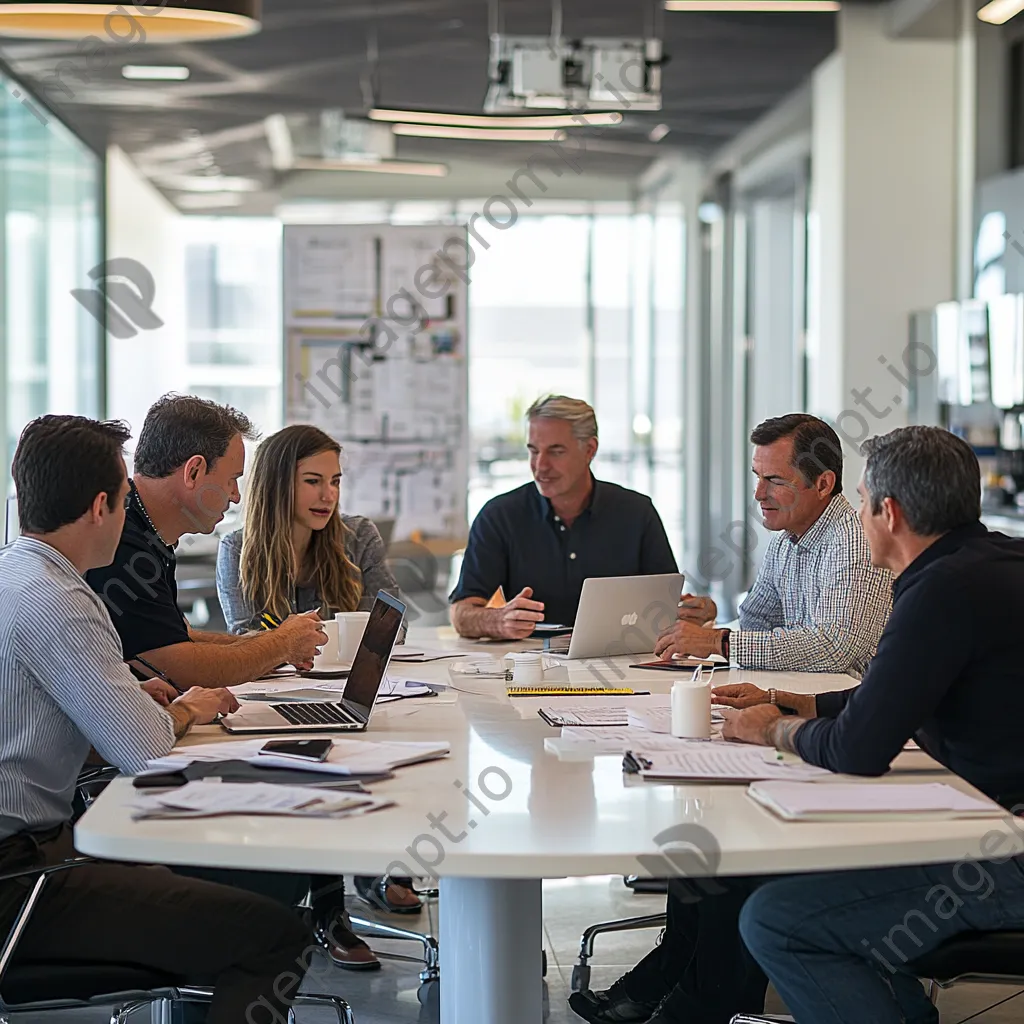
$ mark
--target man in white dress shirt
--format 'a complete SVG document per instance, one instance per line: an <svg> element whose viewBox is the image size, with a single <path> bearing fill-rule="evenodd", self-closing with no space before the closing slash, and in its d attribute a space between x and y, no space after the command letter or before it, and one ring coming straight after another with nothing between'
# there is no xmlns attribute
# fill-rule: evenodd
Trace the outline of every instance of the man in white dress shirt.
<svg viewBox="0 0 1024 1024"><path fill-rule="evenodd" d="M239 706L228 690L196 687L179 696L158 689L145 693L124 663L120 642L102 600L85 583L83 573L111 561L123 529L128 482L121 450L130 433L123 424L98 422L75 416L44 416L25 427L13 463L22 534L0 561L0 828L0 874L46 867L76 856L70 823L77 778L91 747L123 772L139 773L152 758L166 755L185 732ZM99 862L61 871L50 879L16 947L13 962L76 962L137 965L166 975L168 982L215 986L207 1024L236 1024L270 1014L270 1019L284 1021L303 972L307 930L294 911L269 899L227 886L179 877L165 868ZM7 934L36 876L0 882L0 930Z"/></svg>

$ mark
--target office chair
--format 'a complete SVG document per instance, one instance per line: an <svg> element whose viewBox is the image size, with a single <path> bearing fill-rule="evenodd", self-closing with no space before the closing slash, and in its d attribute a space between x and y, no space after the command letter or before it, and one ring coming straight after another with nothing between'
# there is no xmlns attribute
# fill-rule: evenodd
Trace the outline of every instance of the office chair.
<svg viewBox="0 0 1024 1024"><path fill-rule="evenodd" d="M24 900L9 934L0 949L0 1023L9 1024L8 1014L61 1012L112 1005L111 1024L126 1024L131 1014L160 1002L209 1004L214 991L207 987L182 985L178 980L157 971L131 964L36 962L11 966L11 959L50 878L57 873L95 862L93 858L78 858L56 865L0 874L0 882L35 876L36 881ZM294 1004L332 1007L340 1024L354 1024L354 1017L348 1003L336 995L298 994ZM289 1024L295 1020L289 1011Z"/></svg>
<svg viewBox="0 0 1024 1024"><path fill-rule="evenodd" d="M965 932L953 937L923 956L911 961L908 967L916 976L929 982L928 993L933 1004L937 1002L939 992L965 982L1024 985L1024 930L1019 931ZM733 1016L731 1024L760 1024L793 1021L791 1016L762 1016L742 1014Z"/></svg>
<svg viewBox="0 0 1024 1024"><path fill-rule="evenodd" d="M590 985L591 972L590 961L594 953L594 941L597 935L651 928L664 928L666 924L666 914L662 913L598 923L587 928L582 934L579 957L571 972L570 992L586 991ZM634 893L651 894L666 894L668 890L668 880L634 876L624 877L624 882Z"/></svg>

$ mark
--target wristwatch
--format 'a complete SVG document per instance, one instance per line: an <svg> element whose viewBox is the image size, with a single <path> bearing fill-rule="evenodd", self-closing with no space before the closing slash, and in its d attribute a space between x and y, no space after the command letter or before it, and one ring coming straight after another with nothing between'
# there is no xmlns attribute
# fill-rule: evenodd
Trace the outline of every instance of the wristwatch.
<svg viewBox="0 0 1024 1024"><path fill-rule="evenodd" d="M727 628L721 629L721 651L723 656L728 663L730 660L730 638L731 630Z"/></svg>

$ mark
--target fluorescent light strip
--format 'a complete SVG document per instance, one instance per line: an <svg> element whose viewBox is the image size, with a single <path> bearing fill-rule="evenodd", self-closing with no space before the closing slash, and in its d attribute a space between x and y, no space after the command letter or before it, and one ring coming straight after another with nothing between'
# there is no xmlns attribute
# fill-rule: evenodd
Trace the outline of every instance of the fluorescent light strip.
<svg viewBox="0 0 1024 1024"><path fill-rule="evenodd" d="M1002 25L1014 17L1024 9L1024 0L992 0L977 12L977 17L984 22L995 25Z"/></svg>
<svg viewBox="0 0 1024 1024"><path fill-rule="evenodd" d="M479 115L438 112L379 109L371 109L367 115L370 120L414 124L438 125L473 128L493 128L510 129L517 128L552 129L556 128L617 125L623 122L623 115L618 112L582 112L574 116L570 114L517 116L513 115Z"/></svg>
<svg viewBox="0 0 1024 1024"><path fill-rule="evenodd" d="M450 126L403 124L394 124L392 130L395 135L422 138L433 138L455 140L506 141L532 142L545 141L562 141L567 137L564 130L523 129L487 129Z"/></svg>
<svg viewBox="0 0 1024 1024"><path fill-rule="evenodd" d="M665 10L675 12L706 12L747 13L752 12L795 13L832 12L840 10L841 5L839 0L665 0Z"/></svg>
<svg viewBox="0 0 1024 1024"><path fill-rule="evenodd" d="M183 81L190 78L190 69L184 66L160 65L129 65L122 66L121 72L122 77L129 80L150 81Z"/></svg>
<svg viewBox="0 0 1024 1024"><path fill-rule="evenodd" d="M291 166L291 170L355 172L441 177L447 176L448 168L445 164L425 163L418 163L410 161L351 162L323 159L298 159Z"/></svg>

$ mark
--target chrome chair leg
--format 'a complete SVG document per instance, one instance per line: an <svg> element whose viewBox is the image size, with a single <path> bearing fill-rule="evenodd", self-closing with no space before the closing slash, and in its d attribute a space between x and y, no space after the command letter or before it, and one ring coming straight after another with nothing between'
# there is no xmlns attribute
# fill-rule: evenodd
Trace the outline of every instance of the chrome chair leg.
<svg viewBox="0 0 1024 1024"><path fill-rule="evenodd" d="M573 967L570 988L573 992L582 991L590 987L590 969L589 962L594 953L594 939L600 934L649 928L664 928L668 917L665 913L599 923L586 928L581 938L580 951L577 963Z"/></svg>
<svg viewBox="0 0 1024 1024"><path fill-rule="evenodd" d="M425 983L439 979L439 953L437 939L431 935L427 935L408 929L398 928L369 919L350 914L350 921L354 928L358 928L362 934L384 938L391 938L419 942L423 947L423 962L425 966L419 977ZM389 958L406 960L410 959L397 954L383 954Z"/></svg>
<svg viewBox="0 0 1024 1024"><path fill-rule="evenodd" d="M113 1007L110 1019L110 1024L127 1024L129 1017L134 1013L142 1009L150 1007L160 1000L154 999L143 999L139 1000L135 1000Z"/></svg>
<svg viewBox="0 0 1024 1024"><path fill-rule="evenodd" d="M339 1024L354 1024L354 1016L348 1003L340 997L332 995L304 994L300 993L294 1000L295 1005L329 1006L335 1011ZM288 1024L295 1024L294 1009L289 1009L288 1018Z"/></svg>

